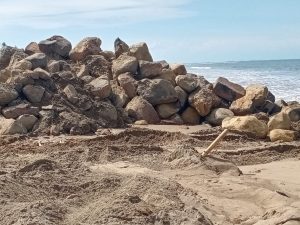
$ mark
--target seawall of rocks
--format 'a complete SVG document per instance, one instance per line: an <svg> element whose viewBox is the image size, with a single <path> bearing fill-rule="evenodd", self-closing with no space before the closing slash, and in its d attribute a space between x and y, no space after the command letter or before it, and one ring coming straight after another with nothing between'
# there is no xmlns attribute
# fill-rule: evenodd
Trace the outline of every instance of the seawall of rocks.
<svg viewBox="0 0 300 225"><path fill-rule="evenodd" d="M24 49L3 45L0 51L0 134L23 134L28 133L57 135L61 133L80 134L87 134L94 133L97 129L107 127L124 127L128 124L136 123L141 124L194 124L208 123L214 126L222 125L226 128L248 131L262 138L272 134L271 130L277 130L276 134L286 135L294 140L296 136L292 127L300 118L300 105L296 103L275 102L275 97L266 86L255 84L245 88L226 79L221 77L213 84L209 82L202 76L188 73L184 65L180 64L170 64L165 61L154 61L146 43L138 43L130 46L118 38L115 42L115 52L101 50L101 40L96 37L89 37L85 38L72 48L71 43L65 38L61 36L53 36L38 43L32 42Z"/></svg>

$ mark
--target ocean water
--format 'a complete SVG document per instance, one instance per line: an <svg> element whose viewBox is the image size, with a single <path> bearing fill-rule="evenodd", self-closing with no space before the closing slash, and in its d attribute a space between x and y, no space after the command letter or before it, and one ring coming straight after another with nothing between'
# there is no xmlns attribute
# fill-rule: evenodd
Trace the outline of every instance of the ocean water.
<svg viewBox="0 0 300 225"><path fill-rule="evenodd" d="M221 76L226 78L245 87L250 84L255 84L259 83L267 86L271 92L275 95L277 100L282 99L289 101L300 101L300 60L297 59L293 60L279 60L257 61L226 62L220 63L196 63L186 64L188 72L204 76L209 82L214 82L217 78Z"/></svg>

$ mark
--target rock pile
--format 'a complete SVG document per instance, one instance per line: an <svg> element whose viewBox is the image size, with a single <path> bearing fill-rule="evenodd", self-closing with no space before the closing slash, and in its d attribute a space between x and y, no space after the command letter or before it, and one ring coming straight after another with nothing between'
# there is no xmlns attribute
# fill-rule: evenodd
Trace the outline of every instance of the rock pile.
<svg viewBox="0 0 300 225"><path fill-rule="evenodd" d="M184 65L180 64L169 64L165 61L154 61L146 43L140 43L130 46L119 38L114 42L115 52L101 50L101 40L96 37L89 37L82 40L73 49L70 42L62 36L53 36L38 43L32 42L24 50L4 45L0 51L0 103L1 115L0 134L6 134L43 133L56 135L60 133L81 134L93 133L100 127L122 127L129 123L146 124L166 123L179 124L192 124L208 123L214 126L220 126L225 118L234 118L234 122L226 119L224 127L240 127L233 125L239 123L243 130L250 124L258 124L251 128L255 132L256 128L262 126L270 131L270 140L277 140L281 133L273 130L291 129L285 126L274 125L278 119L282 106L276 102L273 94L264 85L251 85L245 89L241 86L221 77L213 84L207 81L204 77L188 73ZM295 121L300 119L300 107L294 107L290 112L284 112L288 117L292 116ZM267 127L266 120L262 122L262 117L269 119L268 115L276 115L275 119L271 118ZM269 131L261 131L258 136L265 137ZM247 118L233 116L245 116L250 114L254 115Z"/></svg>

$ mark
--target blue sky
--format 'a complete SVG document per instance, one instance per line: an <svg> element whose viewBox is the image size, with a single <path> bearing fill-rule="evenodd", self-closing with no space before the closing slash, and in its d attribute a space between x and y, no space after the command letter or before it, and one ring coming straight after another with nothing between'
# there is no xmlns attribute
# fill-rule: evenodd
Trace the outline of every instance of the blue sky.
<svg viewBox="0 0 300 225"><path fill-rule="evenodd" d="M202 62L265 59L283 59L300 58L300 0L106 0L41 0L0 0L0 41L23 48L31 41L39 41L56 34L62 35L71 41L74 45L84 37L89 36L95 36L100 37L103 43L101 48L112 51L114 39L118 36L129 44L146 40L151 50L155 60L165 59L171 62Z"/></svg>

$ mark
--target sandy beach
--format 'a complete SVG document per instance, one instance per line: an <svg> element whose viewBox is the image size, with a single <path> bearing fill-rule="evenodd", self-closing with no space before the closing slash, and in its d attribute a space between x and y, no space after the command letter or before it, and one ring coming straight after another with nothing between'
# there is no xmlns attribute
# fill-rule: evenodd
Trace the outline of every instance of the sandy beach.
<svg viewBox="0 0 300 225"><path fill-rule="evenodd" d="M201 158L200 154L221 131L216 128L208 128L204 126L179 126L151 125L132 127L127 129L105 130L108 135L85 136L31 137L6 137L1 138L0 159L0 218L3 224L152 224L242 224L271 225L276 224L295 225L300 223L300 184L299 180L300 160L300 142L282 143L272 143L268 141L258 141L244 135L229 133L213 154L206 158Z"/></svg>

